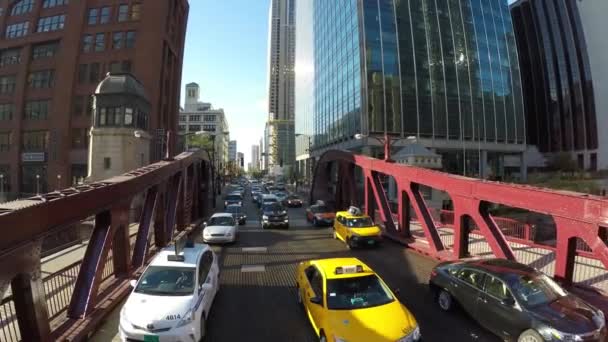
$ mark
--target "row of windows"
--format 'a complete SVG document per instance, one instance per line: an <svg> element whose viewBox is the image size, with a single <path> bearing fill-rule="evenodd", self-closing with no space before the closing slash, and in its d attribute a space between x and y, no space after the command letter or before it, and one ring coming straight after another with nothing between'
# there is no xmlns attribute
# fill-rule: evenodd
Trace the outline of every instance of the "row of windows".
<svg viewBox="0 0 608 342"><path fill-rule="evenodd" d="M98 8L89 8L88 12L87 21L87 25L108 24L111 20L112 8L108 6L104 7ZM122 4L118 6L118 10L117 21L122 22L139 20L141 15L141 4L135 3L130 6L127 4Z"/></svg>
<svg viewBox="0 0 608 342"><path fill-rule="evenodd" d="M101 127L134 127L146 130L148 126L148 114L136 108L126 107L104 107L98 109L98 112L96 126Z"/></svg>
<svg viewBox="0 0 608 342"><path fill-rule="evenodd" d="M36 89L37 88L50 88L54 86L54 70L43 70L39 71L31 72L28 76L28 85L32 88Z"/></svg>
<svg viewBox="0 0 608 342"><path fill-rule="evenodd" d="M25 105L24 112L24 118L28 120L42 120L47 119L50 111L50 100L46 99L44 100L35 100L27 101ZM4 104L0 104L0 121L7 120L12 120L13 115L15 111L15 106L11 103L6 103Z"/></svg>
<svg viewBox="0 0 608 342"><path fill-rule="evenodd" d="M53 42L49 42L37 44L32 47L32 54L31 59L35 60L54 57L57 53L59 48L59 44L58 40ZM20 64L21 60L21 48L12 48L10 49L0 50L0 67L10 65Z"/></svg>
<svg viewBox="0 0 608 342"><path fill-rule="evenodd" d="M78 68L78 84L96 84L105 77L104 69L110 72L131 72L132 68L131 60L125 60L123 61L113 61L107 64L97 63L97 62L89 64L80 64ZM107 69L103 68L106 67Z"/></svg>
<svg viewBox="0 0 608 342"><path fill-rule="evenodd" d="M29 22L25 21L26 22L21 22L12 24L7 26L5 32L5 37L8 38L16 38L21 37L27 35L29 27Z"/></svg>
<svg viewBox="0 0 608 342"><path fill-rule="evenodd" d="M65 22L65 13L60 15L53 16L47 17L43 17L38 20L38 24L36 32L47 32L61 30L64 28Z"/></svg>
<svg viewBox="0 0 608 342"><path fill-rule="evenodd" d="M45 130L38 130L34 131L23 131L22 136L21 147L24 152L36 152L47 151L49 144L49 131ZM71 143L72 148L78 149L87 148L89 144L89 128L72 128ZM0 132L0 152L5 152L10 151L12 144L12 136L11 132Z"/></svg>
<svg viewBox="0 0 608 342"><path fill-rule="evenodd" d="M84 34L82 42L82 52L103 52L106 48L106 39L106 33L97 33L95 34ZM135 46L136 35L136 31L128 31L124 32L113 32L111 35L112 39L111 44L111 49L117 50L125 48L129 49ZM110 33L108 33L107 36L110 37Z"/></svg>
<svg viewBox="0 0 608 342"><path fill-rule="evenodd" d="M11 15L19 15L27 13L33 10L34 0L23 0L16 2L13 6L11 10ZM44 0L42 8L50 8L58 6L66 5L70 2L67 0Z"/></svg>

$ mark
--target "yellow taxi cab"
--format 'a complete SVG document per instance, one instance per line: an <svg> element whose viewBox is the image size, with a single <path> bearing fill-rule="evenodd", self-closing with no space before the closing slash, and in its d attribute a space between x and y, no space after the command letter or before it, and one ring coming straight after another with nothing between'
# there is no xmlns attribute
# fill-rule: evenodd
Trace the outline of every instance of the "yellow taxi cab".
<svg viewBox="0 0 608 342"><path fill-rule="evenodd" d="M333 258L301 262L297 268L296 274L298 302L304 309L320 341L345 342L414 342L421 341L421 334L416 320L407 308L401 304L391 290L375 272L357 258Z"/></svg>
<svg viewBox="0 0 608 342"><path fill-rule="evenodd" d="M343 240L349 248L367 245L378 245L382 240L381 229L376 225L374 223L370 217L364 214L356 207L351 207L346 211L341 211L337 212L334 220L333 231L333 238Z"/></svg>

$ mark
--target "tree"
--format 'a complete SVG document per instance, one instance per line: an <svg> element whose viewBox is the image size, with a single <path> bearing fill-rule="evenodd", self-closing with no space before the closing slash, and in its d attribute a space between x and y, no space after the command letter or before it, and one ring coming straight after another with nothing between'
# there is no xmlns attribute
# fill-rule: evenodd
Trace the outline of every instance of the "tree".
<svg viewBox="0 0 608 342"><path fill-rule="evenodd" d="M547 164L548 169L552 171L559 171L572 173L578 170L578 166L574 160L572 159L570 154L566 152L561 152L552 156L549 160Z"/></svg>
<svg viewBox="0 0 608 342"><path fill-rule="evenodd" d="M195 147L206 150L211 152L213 148L213 137L208 135L188 135L187 138L188 145L190 148Z"/></svg>

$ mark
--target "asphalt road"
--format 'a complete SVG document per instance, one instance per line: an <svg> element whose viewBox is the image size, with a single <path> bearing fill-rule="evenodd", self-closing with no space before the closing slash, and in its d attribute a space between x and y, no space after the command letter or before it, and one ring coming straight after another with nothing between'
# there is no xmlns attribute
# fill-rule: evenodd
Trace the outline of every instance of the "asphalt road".
<svg viewBox="0 0 608 342"><path fill-rule="evenodd" d="M441 312L427 288L427 280L435 261L405 249L401 246L389 241L376 248L349 251L343 243L332 239L330 228L314 228L305 221L304 208L289 209L290 230L262 230L258 219L257 208L247 195L245 206L248 217L247 224L240 227L237 244L213 247L219 256L221 272L220 289L208 318L208 329L207 342L258 341L317 341L316 337L304 313L296 304L295 275L295 266L300 261L316 258L355 256L369 265L394 289L399 289L397 296L402 303L411 310L419 322L424 341L501 341L496 337L490 334L459 310L448 314ZM94 341L118 341L114 329L118 324L117 312L109 320ZM260 247L252 251L246 247Z"/></svg>

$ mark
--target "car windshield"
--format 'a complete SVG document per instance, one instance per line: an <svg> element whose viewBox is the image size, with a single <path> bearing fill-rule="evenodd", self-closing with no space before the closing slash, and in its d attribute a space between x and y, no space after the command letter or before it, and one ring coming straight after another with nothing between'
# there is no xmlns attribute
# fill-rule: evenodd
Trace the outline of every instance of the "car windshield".
<svg viewBox="0 0 608 342"><path fill-rule="evenodd" d="M239 206L233 205L226 207L226 212L231 213L240 213L241 211L241 207Z"/></svg>
<svg viewBox="0 0 608 342"><path fill-rule="evenodd" d="M276 202L273 203L265 204L263 208L263 211L283 211L284 209L282 205Z"/></svg>
<svg viewBox="0 0 608 342"><path fill-rule="evenodd" d="M194 285L195 267L175 267L149 266L141 277L134 292L139 293L152 295L179 296L192 295L194 290Z"/></svg>
<svg viewBox="0 0 608 342"><path fill-rule="evenodd" d="M366 227L373 226L373 224L372 220L368 217L364 217L362 218L351 218L346 220L346 226L355 228L360 227Z"/></svg>
<svg viewBox="0 0 608 342"><path fill-rule="evenodd" d="M510 284L515 297L525 306L531 307L550 303L562 297L566 296L566 292L556 283L552 279L542 273L541 275L518 275Z"/></svg>
<svg viewBox="0 0 608 342"><path fill-rule="evenodd" d="M288 199L293 199L291 200L295 199L299 199L298 196L294 195L290 195L289 197L288 195Z"/></svg>
<svg viewBox="0 0 608 342"><path fill-rule="evenodd" d="M329 279L327 282L327 297L328 309L339 310L344 310L364 308L387 304L394 300L392 295L388 289L380 280L376 275L367 275L358 277L338 279Z"/></svg>
<svg viewBox="0 0 608 342"><path fill-rule="evenodd" d="M213 217L209 220L208 225L211 226L230 226L234 225L234 219L230 216L219 216L217 217Z"/></svg>
<svg viewBox="0 0 608 342"><path fill-rule="evenodd" d="M231 195L226 196L226 200L233 201L241 201L242 199L243 198L239 195L235 194L231 194Z"/></svg>

